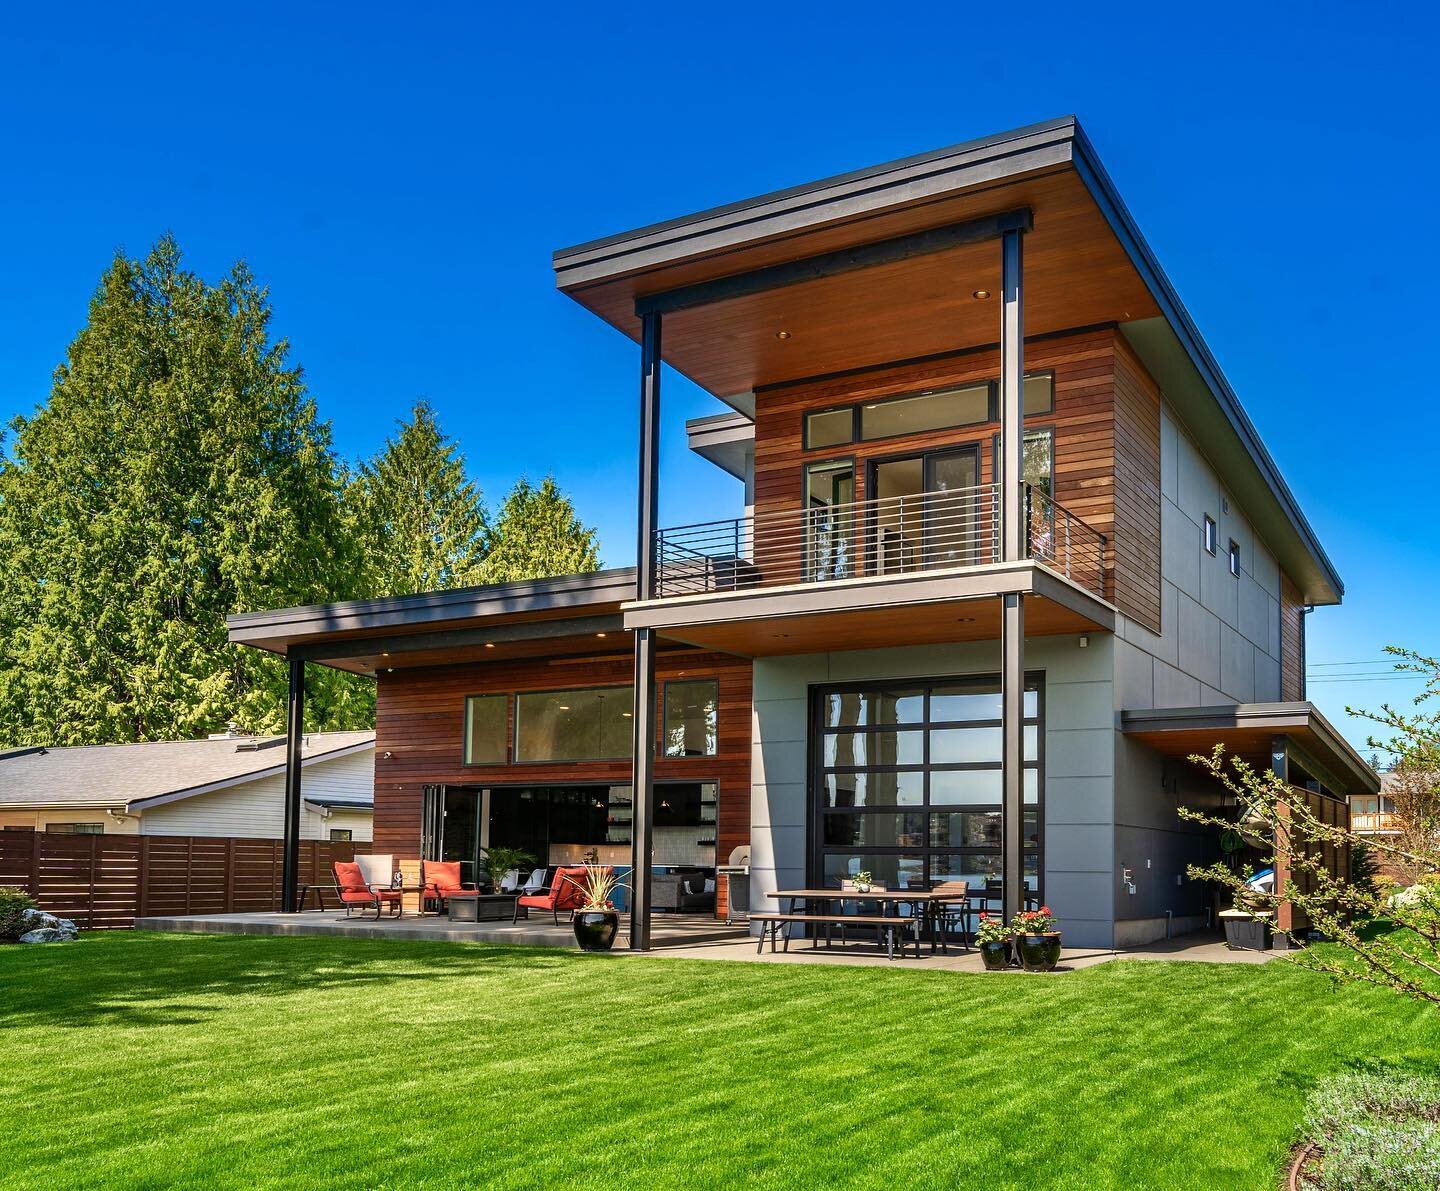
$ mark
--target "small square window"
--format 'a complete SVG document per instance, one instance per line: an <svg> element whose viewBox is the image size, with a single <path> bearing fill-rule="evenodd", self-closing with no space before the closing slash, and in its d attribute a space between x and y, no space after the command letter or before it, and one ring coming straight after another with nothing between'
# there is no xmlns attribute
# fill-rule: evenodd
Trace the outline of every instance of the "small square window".
<svg viewBox="0 0 1440 1191"><path fill-rule="evenodd" d="M1229 569L1231 574L1238 577L1240 573L1240 548L1238 543L1233 539L1231 539L1228 548L1228 561Z"/></svg>
<svg viewBox="0 0 1440 1191"><path fill-rule="evenodd" d="M1218 531L1216 521L1207 514L1204 518L1203 525L1203 544L1206 551L1211 555L1215 555L1217 551Z"/></svg>
<svg viewBox="0 0 1440 1191"><path fill-rule="evenodd" d="M353 842L353 834L352 829L331 828L329 831L329 838L331 842Z"/></svg>

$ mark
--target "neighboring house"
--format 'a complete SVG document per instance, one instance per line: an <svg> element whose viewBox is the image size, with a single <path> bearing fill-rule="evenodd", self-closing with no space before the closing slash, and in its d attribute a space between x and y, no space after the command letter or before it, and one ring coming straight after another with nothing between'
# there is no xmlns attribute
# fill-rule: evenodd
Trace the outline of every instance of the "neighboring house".
<svg viewBox="0 0 1440 1191"><path fill-rule="evenodd" d="M285 738L227 734L203 740L75 747L31 748L0 752L0 830L27 829L70 833L282 838L284 824ZM300 839L369 841L373 834L374 732L334 732L307 734L302 750L306 789L300 824Z"/></svg>
<svg viewBox="0 0 1440 1191"><path fill-rule="evenodd" d="M1398 779L1398 775L1392 772L1382 773L1380 792L1351 796L1348 801L1351 814L1351 828L1358 835L1393 835L1398 833L1399 827L1395 820L1395 806L1390 794L1391 789Z"/></svg>
<svg viewBox="0 0 1440 1191"><path fill-rule="evenodd" d="M553 259L558 289L640 344L639 569L231 617L230 640L288 656L296 697L308 663L377 677L376 844L386 851L475 860L489 842L523 847L552 864L590 850L615 863L637 859L631 946L648 946L650 872L661 865L713 866L748 845L751 905L773 908L776 889L835 885L863 869L893 889L963 878L1008 915L1030 899L1048 902L1074 945L1130 945L1205 922L1214 887L1186 879L1186 866L1218 857L1218 834L1179 820L1178 805L1224 805L1186 758L1217 743L1288 778L1328 821L1344 821L1346 796L1375 793L1376 775L1304 698L1305 614L1342 600L1341 580L1075 121L1061 119L563 249ZM732 518L669 529L657 525L661 361L731 407L687 426L691 448L744 484ZM589 393L621 422L633 416L625 376L606 394Z"/></svg>

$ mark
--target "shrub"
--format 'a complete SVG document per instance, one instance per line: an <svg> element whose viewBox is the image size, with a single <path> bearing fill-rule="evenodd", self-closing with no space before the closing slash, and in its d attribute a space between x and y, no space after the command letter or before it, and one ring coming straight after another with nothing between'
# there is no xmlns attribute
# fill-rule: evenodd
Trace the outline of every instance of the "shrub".
<svg viewBox="0 0 1440 1191"><path fill-rule="evenodd" d="M1304 1127L1306 1139L1320 1148L1319 1162L1309 1173L1317 1186L1332 1191L1431 1191L1440 1186L1440 1081L1432 1077L1388 1072L1357 1072L1335 1076L1321 1082L1310 1098Z"/></svg>
<svg viewBox="0 0 1440 1191"><path fill-rule="evenodd" d="M0 941L16 941L26 928L22 914L24 910L37 908L35 900L26 893L14 887L0 887Z"/></svg>

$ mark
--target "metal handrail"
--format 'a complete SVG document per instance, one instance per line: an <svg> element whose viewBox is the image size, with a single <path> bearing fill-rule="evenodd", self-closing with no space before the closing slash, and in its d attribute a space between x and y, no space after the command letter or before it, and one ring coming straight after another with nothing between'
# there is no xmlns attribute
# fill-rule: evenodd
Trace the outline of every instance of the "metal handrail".
<svg viewBox="0 0 1440 1191"><path fill-rule="evenodd" d="M1000 561L1000 488L995 483L961 489L936 491L756 514L747 517L669 527L655 533L657 597L792 584L824 583L854 577L891 575L952 566L978 565ZM1033 485L1026 485L1025 513L1029 555L1104 596L1105 537Z"/></svg>

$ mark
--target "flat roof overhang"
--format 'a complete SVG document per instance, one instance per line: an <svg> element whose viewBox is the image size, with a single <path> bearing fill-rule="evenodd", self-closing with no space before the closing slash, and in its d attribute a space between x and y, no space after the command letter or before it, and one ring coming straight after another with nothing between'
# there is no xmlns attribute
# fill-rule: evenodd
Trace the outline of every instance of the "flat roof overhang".
<svg viewBox="0 0 1440 1191"><path fill-rule="evenodd" d="M1025 562L922 572L896 577L846 579L826 584L764 588L627 603L623 608L626 630L650 626L663 638L699 647L753 657L1000 639L1000 596L1013 593L1023 596L1027 637L1114 631L1116 611L1112 606L1034 562Z"/></svg>
<svg viewBox="0 0 1440 1191"><path fill-rule="evenodd" d="M1217 467L1309 604L1338 603L1344 587L1256 432L1107 176L1075 118L1063 118L762 196L557 251L554 262L557 288L638 342L641 309L664 309L663 359L741 413L752 414L767 385L995 345L999 337L1000 302L971 295L1000 293L1000 247L982 225L1024 219L1024 321L1027 338L1096 325L1117 325L1136 349L1197 443Z"/></svg>
<svg viewBox="0 0 1440 1191"><path fill-rule="evenodd" d="M1379 793L1380 777L1345 739L1310 702L1276 702L1202 707L1121 711L1121 731L1165 756L1180 759L1209 754L1218 743L1229 754L1240 757L1257 769L1269 769L1274 741L1281 736L1340 784L1343 795Z"/></svg>
<svg viewBox="0 0 1440 1191"><path fill-rule="evenodd" d="M392 669L608 653L627 647L620 607L635 592L634 568L622 568L582 575L237 615L228 617L229 641L369 676Z"/></svg>
<svg viewBox="0 0 1440 1191"><path fill-rule="evenodd" d="M688 420L686 424L688 448L740 481L745 481L753 469L755 426L751 418L739 412L729 411L720 414Z"/></svg>

